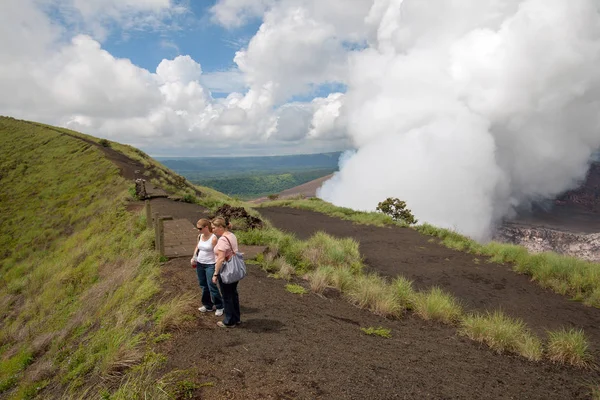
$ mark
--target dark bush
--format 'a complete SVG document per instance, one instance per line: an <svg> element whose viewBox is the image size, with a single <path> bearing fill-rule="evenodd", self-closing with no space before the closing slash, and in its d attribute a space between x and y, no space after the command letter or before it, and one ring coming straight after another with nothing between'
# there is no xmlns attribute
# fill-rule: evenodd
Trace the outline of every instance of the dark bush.
<svg viewBox="0 0 600 400"><path fill-rule="evenodd" d="M412 213L410 209L406 208L406 202L400 200L396 198L389 197L384 201L379 203L376 209L381 212L391 217L396 221L400 221L410 225L416 224L418 221Z"/></svg>

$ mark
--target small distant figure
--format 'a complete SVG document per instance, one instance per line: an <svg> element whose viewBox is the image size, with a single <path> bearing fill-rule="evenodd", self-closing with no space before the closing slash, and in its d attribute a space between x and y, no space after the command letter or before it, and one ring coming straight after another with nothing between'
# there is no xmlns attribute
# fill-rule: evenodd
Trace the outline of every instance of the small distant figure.
<svg viewBox="0 0 600 400"><path fill-rule="evenodd" d="M238 282L227 284L222 281L219 275L225 261L230 259L234 253L239 251L237 238L233 233L229 231L230 223L220 216L212 220L212 225L213 231L219 238L214 250L216 259L215 270L212 280L213 284L219 282L224 304L224 320L217 322L218 327L227 327L231 328L241 323L241 317L238 292L237 290Z"/></svg>
<svg viewBox="0 0 600 400"><path fill-rule="evenodd" d="M196 261L196 268L199 284L202 290L202 297L201 299L202 305L198 310L203 313L215 310L215 316L222 316L224 311L223 299L215 282L211 279L215 273L215 267L216 259L214 249L218 240L216 236L212 231L211 222L207 219L201 219L197 222L196 226L200 233L198 236L198 241L191 261L193 266Z"/></svg>

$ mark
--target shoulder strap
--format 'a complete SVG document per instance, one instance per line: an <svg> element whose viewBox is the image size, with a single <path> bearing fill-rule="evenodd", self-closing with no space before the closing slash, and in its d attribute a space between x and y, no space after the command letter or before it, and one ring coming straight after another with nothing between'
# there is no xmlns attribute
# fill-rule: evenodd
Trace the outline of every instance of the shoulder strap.
<svg viewBox="0 0 600 400"><path fill-rule="evenodd" d="M235 251L233 248L233 247L229 239L224 235L221 237L224 237L228 242L231 248L232 254L232 255L229 259L232 259L230 258L234 256L236 252ZM228 261L230 260L226 260Z"/></svg>

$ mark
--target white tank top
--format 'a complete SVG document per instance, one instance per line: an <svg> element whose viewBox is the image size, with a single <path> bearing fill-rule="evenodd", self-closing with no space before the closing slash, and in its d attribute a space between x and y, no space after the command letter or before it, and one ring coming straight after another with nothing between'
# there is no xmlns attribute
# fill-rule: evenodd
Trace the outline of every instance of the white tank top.
<svg viewBox="0 0 600 400"><path fill-rule="evenodd" d="M213 249L212 239L216 236L212 233L208 240L202 241L201 236L198 245L198 249L197 262L204 264L214 264L216 261Z"/></svg>

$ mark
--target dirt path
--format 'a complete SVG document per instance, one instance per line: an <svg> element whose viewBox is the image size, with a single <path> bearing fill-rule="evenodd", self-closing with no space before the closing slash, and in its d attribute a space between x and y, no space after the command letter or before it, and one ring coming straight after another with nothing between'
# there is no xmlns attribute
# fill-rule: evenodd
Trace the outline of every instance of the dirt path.
<svg viewBox="0 0 600 400"><path fill-rule="evenodd" d="M518 357L496 354L468 340L457 336L454 328L429 323L410 317L400 321L390 321L358 309L341 299L326 299L313 294L295 295L283 289L286 282L269 278L255 266L250 266L249 276L239 285L243 323L234 329L217 328L215 315L198 314L196 325L190 330L176 334L161 350L169 357L163 372L174 370L191 370L190 379L211 385L200 392L197 398L210 399L451 399L564 399L589 398L589 389L584 386L591 377L587 372L543 363L532 363ZM163 266L164 294L199 293L194 272L185 260L173 259ZM392 330L392 339L364 336L359 327L382 326Z"/></svg>
<svg viewBox="0 0 600 400"><path fill-rule="evenodd" d="M289 208L260 208L260 213L278 228L295 234L302 239L306 239L318 231L323 231L339 237L352 237L360 243L360 250L368 267L385 276L394 277L400 274L414 281L416 287L424 289L439 285L461 300L468 309L493 310L501 309L510 316L522 318L539 336L545 337L545 329L556 329L562 326L582 328L590 338L596 359L600 361L600 310L577 303L540 287L526 276L517 274L507 266L487 262L481 257L478 261L474 255L452 250L432 242L430 237L426 237L411 229L395 228L382 228L354 224L349 221L338 220L319 213Z"/></svg>

